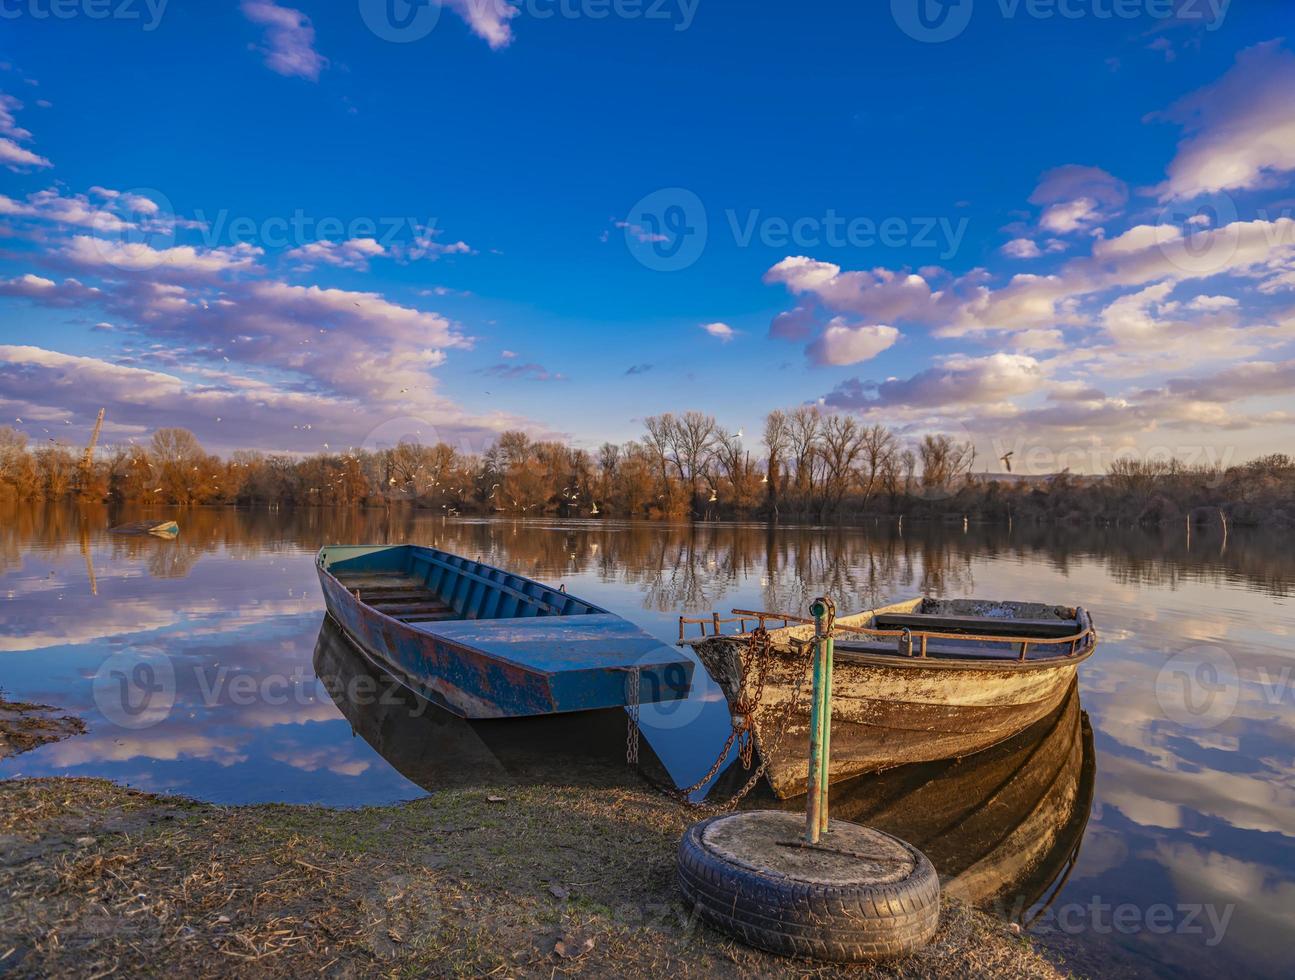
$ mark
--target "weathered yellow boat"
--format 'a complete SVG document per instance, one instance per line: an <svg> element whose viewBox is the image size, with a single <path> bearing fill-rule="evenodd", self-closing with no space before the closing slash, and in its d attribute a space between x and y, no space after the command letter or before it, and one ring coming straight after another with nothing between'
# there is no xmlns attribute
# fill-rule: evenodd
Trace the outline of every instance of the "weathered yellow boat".
<svg viewBox="0 0 1295 980"><path fill-rule="evenodd" d="M830 780L834 782L903 765L972 755L1010 738L1057 710L1075 680L1078 666L1095 650L1097 635L1088 611L1078 608L1034 603L924 597L834 619ZM806 792L810 712L812 621L787 615L735 609L732 620L715 615L705 620L680 618L680 642L692 646L707 671L722 689L737 723L747 728L761 756L770 785L781 799ZM701 624L703 635L689 640L683 634L688 623ZM723 624L738 622L738 633L722 634ZM781 629L765 630L770 619L786 623Z"/></svg>

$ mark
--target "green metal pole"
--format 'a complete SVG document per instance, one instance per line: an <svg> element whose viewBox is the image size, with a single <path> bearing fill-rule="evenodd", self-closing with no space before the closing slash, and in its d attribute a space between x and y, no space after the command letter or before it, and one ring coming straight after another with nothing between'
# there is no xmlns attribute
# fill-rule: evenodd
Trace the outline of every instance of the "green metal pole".
<svg viewBox="0 0 1295 980"><path fill-rule="evenodd" d="M820 831L827 834L829 827L829 800L831 733L834 646L834 638L828 634L822 642L825 648L824 657L823 706L821 710L821 719L822 731L821 770L819 779L820 805Z"/></svg>
<svg viewBox="0 0 1295 980"><path fill-rule="evenodd" d="M822 799L820 784L822 776L822 724L824 709L824 686L826 645L823 638L827 606L817 599L810 609L815 621L813 665L813 695L810 724L810 753L807 778L807 814L806 841L813 845L819 842L821 821L820 810Z"/></svg>

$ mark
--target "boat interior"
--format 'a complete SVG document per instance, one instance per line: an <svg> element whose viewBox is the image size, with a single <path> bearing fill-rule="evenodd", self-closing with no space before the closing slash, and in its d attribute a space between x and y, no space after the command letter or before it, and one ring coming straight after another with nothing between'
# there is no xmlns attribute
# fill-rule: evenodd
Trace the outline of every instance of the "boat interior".
<svg viewBox="0 0 1295 980"><path fill-rule="evenodd" d="M600 614L606 611L564 592L483 563L424 546L405 545L384 547L340 546L322 550L319 563L366 606L409 624L450 621Z"/></svg>
<svg viewBox="0 0 1295 980"><path fill-rule="evenodd" d="M943 600L926 597L904 609L892 607L876 611L869 622L859 623L873 633L839 632L835 645L837 651L962 660L1042 660L1074 656L1089 649L1094 642L1087 614L1081 609L1035 603L988 601L969 599Z"/></svg>

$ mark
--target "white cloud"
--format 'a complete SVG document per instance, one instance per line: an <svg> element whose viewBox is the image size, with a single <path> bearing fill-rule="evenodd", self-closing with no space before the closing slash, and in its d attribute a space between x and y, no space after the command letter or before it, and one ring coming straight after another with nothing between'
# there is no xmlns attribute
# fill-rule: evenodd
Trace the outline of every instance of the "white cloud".
<svg viewBox="0 0 1295 980"><path fill-rule="evenodd" d="M823 334L806 348L806 353L812 363L822 366L835 366L855 364L870 360L894 345L900 337L899 330L887 325L846 325L839 317L828 325Z"/></svg>
<svg viewBox="0 0 1295 980"><path fill-rule="evenodd" d="M1167 179L1156 188L1161 201L1190 199L1203 194L1255 188L1270 184L1280 175L1295 170L1295 57L1275 40L1242 51L1231 69L1221 79L1149 118L1166 120L1180 124L1186 134L1167 170Z"/></svg>
<svg viewBox="0 0 1295 980"><path fill-rule="evenodd" d="M783 284L794 295L810 294L816 296L833 311L849 313L874 321L894 321L931 306L933 292L927 280L915 273L879 268L867 271L843 271L838 265L801 256L790 256L777 263L765 273L764 280L767 284Z"/></svg>
<svg viewBox="0 0 1295 980"><path fill-rule="evenodd" d="M318 451L326 441L335 448L361 445L378 423L395 418L420 426L427 437L483 447L498 431L510 428L535 429L527 420L501 413L485 417L471 416L446 400L419 392L416 397L389 390L381 397L354 397L214 371L202 371L185 364L175 373L122 364L26 345L0 345L0 404L5 412L24 417L91 416L106 403L119 430L148 433L164 418L167 424L192 429L210 448Z"/></svg>
<svg viewBox="0 0 1295 980"><path fill-rule="evenodd" d="M4 93L0 93L0 136L6 136L18 141L24 141L32 139L32 134L18 125L14 114L23 107L23 103L16 98Z"/></svg>
<svg viewBox="0 0 1295 980"><path fill-rule="evenodd" d="M998 353L984 357L954 356L907 379L891 379L878 383L851 379L842 383L828 395L826 401L829 406L857 410L880 408L948 408L954 406L983 406L1001 403L1010 398L1035 392L1047 382L1048 372L1045 364L1028 355Z"/></svg>
<svg viewBox="0 0 1295 980"><path fill-rule="evenodd" d="M1041 215L1039 223L1042 229L1057 234L1067 234L1095 225L1104 218L1096 201L1090 198L1079 198L1072 201L1062 202L1048 206Z"/></svg>
<svg viewBox="0 0 1295 980"><path fill-rule="evenodd" d="M47 278L28 273L8 280L0 280L0 296L8 296L37 301L47 306L62 307L94 303L103 298L99 289L83 285L79 280L68 278L61 284Z"/></svg>
<svg viewBox="0 0 1295 980"><path fill-rule="evenodd" d="M466 22L472 32L486 41L491 48L497 50L510 44L513 39L512 27L508 22L520 13L520 8L503 0L442 0L445 6L452 10Z"/></svg>
<svg viewBox="0 0 1295 980"><path fill-rule="evenodd" d="M1160 246L1181 239L1182 233L1175 225L1138 225L1111 239L1099 239L1094 242L1092 252L1093 256L1104 257L1139 251L1156 246Z"/></svg>
<svg viewBox="0 0 1295 980"><path fill-rule="evenodd" d="M31 169L40 169L52 167L52 163L47 159L19 145L32 139L32 134L17 124L15 113L22 108L23 104L20 100L5 93L0 93L0 164L16 172Z"/></svg>
<svg viewBox="0 0 1295 980"><path fill-rule="evenodd" d="M145 243L110 240L77 234L60 254L69 261L84 268L109 268L129 272L158 271L211 274L253 268L262 250L246 243L214 248L198 248L186 245L157 249Z"/></svg>
<svg viewBox="0 0 1295 980"><path fill-rule="evenodd" d="M1027 238L1015 238L1004 244L999 251L1010 257L1025 259L1030 259L1039 257L1043 254L1036 243L1032 240Z"/></svg>
<svg viewBox="0 0 1295 980"><path fill-rule="evenodd" d="M31 194L23 202L0 194L0 215L30 218L67 225L93 229L105 234L117 233L138 227L137 223L118 211L96 205L85 195L63 195L57 190L53 188ZM109 203L129 206L135 200L146 201L156 214L157 206L146 198L136 198L113 193Z"/></svg>
<svg viewBox="0 0 1295 980"><path fill-rule="evenodd" d="M38 155L20 146L13 140L7 137L0 137L0 163L15 171L27 168L48 168L54 165L46 158Z"/></svg>
<svg viewBox="0 0 1295 980"><path fill-rule="evenodd" d="M1067 234L1092 228L1118 214L1128 198L1128 190L1124 182L1100 168L1071 164L1055 168L1045 173L1029 199L1031 203L1044 208L1039 221L1041 229L1054 234Z"/></svg>
<svg viewBox="0 0 1295 980"><path fill-rule="evenodd" d="M727 343L734 339L737 333L731 326L721 322L714 322L701 325L701 329L711 336Z"/></svg>
<svg viewBox="0 0 1295 980"><path fill-rule="evenodd" d="M253 23L266 28L265 46L262 50L266 66L281 75L300 77L316 81L329 61L314 49L315 32L310 18L298 10L279 6L271 0L243 0L241 7L243 15Z"/></svg>
<svg viewBox="0 0 1295 980"><path fill-rule="evenodd" d="M287 252L284 257L298 263L307 269L319 264L362 270L366 270L370 259L387 255L386 249L373 238L356 238L341 242L323 240L309 243Z"/></svg>
<svg viewBox="0 0 1295 980"><path fill-rule="evenodd" d="M789 311L785 311L776 315L770 324L769 337L795 342L807 339L811 336L817 324L813 311L807 306L801 305Z"/></svg>

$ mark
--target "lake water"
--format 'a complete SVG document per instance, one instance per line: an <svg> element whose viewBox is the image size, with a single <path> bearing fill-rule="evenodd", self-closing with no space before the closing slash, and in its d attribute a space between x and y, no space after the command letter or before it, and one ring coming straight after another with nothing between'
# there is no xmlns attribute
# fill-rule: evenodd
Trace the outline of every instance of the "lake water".
<svg viewBox="0 0 1295 980"><path fill-rule="evenodd" d="M910 836L976 900L988 896L1004 915L1025 918L1039 937L1074 956L1080 968L1107 967L1144 975L1279 976L1295 971L1295 539L1265 532L1175 531L949 527L773 528L749 525L686 526L566 521L453 520L405 511L186 511L178 540L110 537L105 510L23 507L0 511L0 687L8 698L57 704L84 717L88 732L0 763L0 776L103 776L138 788L228 803L279 801L347 806L388 803L475 781L637 782L624 765L624 713L467 726L392 689L328 629L312 556L326 542L427 543L555 584L631 619L668 643L678 637L677 617L740 607L796 611L824 591L849 611L919 594L1076 603L1091 610L1102 636L1096 655L1081 667L1078 698L1040 729L989 756L883 775L833 792L835 812ZM729 713L701 670L688 702L644 708L644 737L677 785L705 773L727 731ZM166 695L147 706L123 706L115 684L154 685Z"/></svg>

